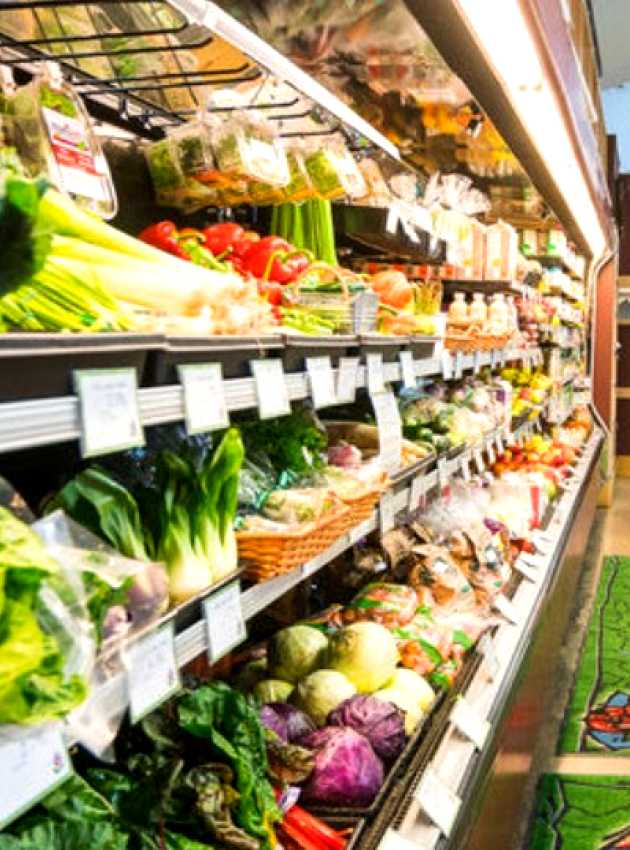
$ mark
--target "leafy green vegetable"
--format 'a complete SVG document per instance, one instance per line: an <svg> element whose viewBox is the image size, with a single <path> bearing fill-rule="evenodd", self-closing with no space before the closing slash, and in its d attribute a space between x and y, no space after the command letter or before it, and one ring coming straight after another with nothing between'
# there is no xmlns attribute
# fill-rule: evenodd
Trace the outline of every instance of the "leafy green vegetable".
<svg viewBox="0 0 630 850"><path fill-rule="evenodd" d="M0 833L0 850L87 850L127 850L129 837L108 823L83 821L77 822L59 822L48 820L22 832L18 837Z"/></svg>
<svg viewBox="0 0 630 850"><path fill-rule="evenodd" d="M287 472L299 477L311 474L326 465L325 454L327 446L327 438L324 432L318 428L309 412L302 408L294 411L291 415L278 418L246 422L241 427L247 455L253 459L258 455L266 456L269 460L278 476Z"/></svg>
<svg viewBox="0 0 630 850"><path fill-rule="evenodd" d="M256 709L250 704L244 696L223 683L217 682L199 688L183 697L178 703L178 716L181 727L189 733L208 742L217 756L232 767L236 778L235 786L240 796L236 813L237 823L250 834L260 839L263 847L268 849L274 846L273 824L281 820L282 815L276 803L273 790L267 778L268 764L267 760L265 734Z"/></svg>
<svg viewBox="0 0 630 850"><path fill-rule="evenodd" d="M45 230L38 225L37 218L40 198L47 187L44 181L33 181L10 173L4 175L0 172L0 256L2 263L2 277L0 295L8 292L27 280L42 268L50 245L50 239Z"/></svg>

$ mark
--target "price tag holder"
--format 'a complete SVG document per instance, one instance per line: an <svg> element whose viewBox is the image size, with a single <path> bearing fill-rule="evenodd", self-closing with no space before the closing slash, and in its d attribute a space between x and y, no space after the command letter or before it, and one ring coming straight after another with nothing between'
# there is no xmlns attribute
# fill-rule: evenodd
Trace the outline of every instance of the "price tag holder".
<svg viewBox="0 0 630 850"><path fill-rule="evenodd" d="M0 797L0 829L2 829L29 809L66 780L72 773L72 766L63 740L61 723L48 723L41 726L21 728L16 736L0 736L0 786L2 790Z"/></svg>
<svg viewBox="0 0 630 850"><path fill-rule="evenodd" d="M78 370L73 373L75 391L78 397L81 426L81 455L86 458L145 445L145 440L140 418L138 399L136 370L132 368L113 369Z"/></svg>
<svg viewBox="0 0 630 850"><path fill-rule="evenodd" d="M395 527L395 517L396 513L395 509L394 496L391 491L385 491L381 497L379 505L379 515L380 531L382 535L386 533Z"/></svg>
<svg viewBox="0 0 630 850"><path fill-rule="evenodd" d="M473 457L477 471L479 474L483 473L485 469L485 465L483 457L482 448L478 447L473 450Z"/></svg>
<svg viewBox="0 0 630 850"><path fill-rule="evenodd" d="M463 376L463 354L461 351L457 351L455 356L454 377L456 380L460 380Z"/></svg>
<svg viewBox="0 0 630 850"><path fill-rule="evenodd" d="M515 561L514 568L528 580L533 583L538 582L538 573L525 561L521 557Z"/></svg>
<svg viewBox="0 0 630 850"><path fill-rule="evenodd" d="M229 427L229 416L225 396L221 364L192 364L177 366L180 381L183 387L186 424L187 433L191 435L205 433L224 428Z"/></svg>
<svg viewBox="0 0 630 850"><path fill-rule="evenodd" d="M337 379L337 394L336 392L337 403L350 403L354 402L356 398L357 380L357 373L359 362L359 357L340 357Z"/></svg>
<svg viewBox="0 0 630 850"><path fill-rule="evenodd" d="M378 428L379 446L379 455L382 466L390 473L398 471L401 462L402 440L402 424L399 410L395 395L391 390L372 395L371 399L375 414L376 423Z"/></svg>
<svg viewBox="0 0 630 850"><path fill-rule="evenodd" d="M371 395L384 392L385 390L384 372L383 357L381 353L369 353L366 357L367 383L368 391Z"/></svg>
<svg viewBox="0 0 630 850"><path fill-rule="evenodd" d="M401 367L403 387L411 389L416 388L416 381L415 364L412 352L408 351L401 351L399 357Z"/></svg>
<svg viewBox="0 0 630 850"><path fill-rule="evenodd" d="M473 373L478 374L480 370L481 366L481 350L475 350L473 356Z"/></svg>
<svg viewBox="0 0 630 850"><path fill-rule="evenodd" d="M421 507L421 503L427 491L427 482L428 480L425 475L418 475L411 480L410 492L408 508L411 513L417 510Z"/></svg>
<svg viewBox="0 0 630 850"><path fill-rule="evenodd" d="M438 489L441 493L443 489L449 484L448 465L445 457L439 457L437 461L437 477Z"/></svg>
<svg viewBox="0 0 630 850"><path fill-rule="evenodd" d="M441 356L442 376L445 381L449 381L453 379L453 358L449 351L443 351Z"/></svg>
<svg viewBox="0 0 630 850"><path fill-rule="evenodd" d="M510 622L515 625L519 625L520 618L517 610L513 602L504 595L500 594L494 599L493 604L494 609L496 610Z"/></svg>
<svg viewBox="0 0 630 850"><path fill-rule="evenodd" d="M491 724L486 720L481 718L473 707L464 696L459 696L456 701L450 716L450 721L461 734L473 743L478 750L483 750L491 729Z"/></svg>
<svg viewBox="0 0 630 850"><path fill-rule="evenodd" d="M429 765L426 769L414 796L421 807L429 818L440 830L446 837L450 836L462 803L461 798L446 786L433 767Z"/></svg>
<svg viewBox="0 0 630 850"><path fill-rule="evenodd" d="M477 647L484 660L485 667L491 679L496 680L500 671L500 664L497 656L495 644L493 638L489 633L485 633L478 642Z"/></svg>
<svg viewBox="0 0 630 850"><path fill-rule="evenodd" d="M174 623L169 623L130 644L124 653L128 674L131 722L136 723L179 690L181 683L175 654L174 635Z"/></svg>
<svg viewBox="0 0 630 850"><path fill-rule="evenodd" d="M279 359L260 360L250 360L250 365L254 379L258 404L260 419L266 419L290 414L291 410L289 396L282 363Z"/></svg>
<svg viewBox="0 0 630 850"><path fill-rule="evenodd" d="M462 458L460 463L463 479L465 482L469 482L471 479L470 459L466 454Z"/></svg>
<svg viewBox="0 0 630 850"><path fill-rule="evenodd" d="M310 384L311 395L315 409L318 409L331 406L337 403L331 358L328 356L310 357L306 358L306 366Z"/></svg>
<svg viewBox="0 0 630 850"><path fill-rule="evenodd" d="M239 581L234 581L205 599L203 603L203 609L207 640L209 662L213 664L245 640L247 635L242 609L240 585Z"/></svg>

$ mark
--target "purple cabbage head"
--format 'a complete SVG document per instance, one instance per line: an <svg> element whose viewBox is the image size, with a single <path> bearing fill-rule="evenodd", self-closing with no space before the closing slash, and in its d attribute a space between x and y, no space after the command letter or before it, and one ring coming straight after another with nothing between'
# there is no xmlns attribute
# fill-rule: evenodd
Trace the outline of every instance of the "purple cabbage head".
<svg viewBox="0 0 630 850"><path fill-rule="evenodd" d="M405 746L406 739L405 728L405 717L403 711L392 703L368 695L357 695L345 700L329 714L327 721L328 725L350 728L367 738L376 754L386 762L395 760Z"/></svg>
<svg viewBox="0 0 630 850"><path fill-rule="evenodd" d="M300 739L310 734L315 730L315 726L310 718L302 711L288 703L276 702L262 706L260 716L262 723L277 734L284 740L290 743L298 743Z"/></svg>
<svg viewBox="0 0 630 850"><path fill-rule="evenodd" d="M336 806L358 807L371 805L383 783L383 765L367 739L352 729L333 726L327 726L302 739L301 745L315 752L315 766L303 790L304 799L313 802Z"/></svg>

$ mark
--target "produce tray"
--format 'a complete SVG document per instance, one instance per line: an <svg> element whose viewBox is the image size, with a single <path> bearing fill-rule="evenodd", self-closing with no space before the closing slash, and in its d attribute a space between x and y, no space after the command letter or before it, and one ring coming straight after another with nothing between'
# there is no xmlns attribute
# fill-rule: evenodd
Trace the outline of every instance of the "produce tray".
<svg viewBox="0 0 630 850"><path fill-rule="evenodd" d="M129 334L112 332L91 334L51 333L8 333L0 335L0 398L4 401L14 401L68 396L74 394L73 371L79 369L120 368L135 368L139 386L146 386L145 366L149 357L163 346L164 338L160 335Z"/></svg>
<svg viewBox="0 0 630 850"><path fill-rule="evenodd" d="M384 363L390 363L397 362L400 352L401 351L408 348L410 338L407 336L401 336L374 334L364 334L359 336L360 353L364 356L368 354L378 353L382 354Z"/></svg>
<svg viewBox="0 0 630 850"><path fill-rule="evenodd" d="M339 359L345 356L359 356L360 352L359 345L359 336L349 334L347 335L314 336L298 335L283 335L284 347L283 359L285 372L298 372L306 370L305 358L327 355L331 357L333 368L337 368Z"/></svg>
<svg viewBox="0 0 630 850"><path fill-rule="evenodd" d="M401 469L397 472L390 476L391 485L394 490L402 485L406 485L410 479L414 478L423 473L426 474L430 473L435 467L437 459L437 455L435 453Z"/></svg>
<svg viewBox="0 0 630 850"><path fill-rule="evenodd" d="M147 378L151 385L170 385L178 383L177 366L191 364L221 363L224 378L242 378L251 376L249 362L253 359L282 356L283 343L280 335L268 335L262 337L246 336L166 337L165 342L161 349L151 353L147 367Z"/></svg>
<svg viewBox="0 0 630 850"><path fill-rule="evenodd" d="M321 817L346 816L354 815L371 819L393 800L400 800L404 786L404 777L416 774L416 765L420 760L427 762L440 740L453 705L458 696L465 690L475 674L480 662L480 656L472 650L467 656L459 675L450 691L438 691L435 703L423 722L410 738L402 752L389 771L379 792L370 806L361 808L317 806L309 804L309 810Z"/></svg>
<svg viewBox="0 0 630 850"><path fill-rule="evenodd" d="M376 207L342 204L333 204L333 218L335 230L340 244L357 243L382 254L384 252L392 258L408 260L417 263L442 264L446 259L446 243L442 240L436 240L426 231L414 227L418 242L414 242L407 234L399 220L392 232L388 232L388 218L390 211L388 207Z"/></svg>

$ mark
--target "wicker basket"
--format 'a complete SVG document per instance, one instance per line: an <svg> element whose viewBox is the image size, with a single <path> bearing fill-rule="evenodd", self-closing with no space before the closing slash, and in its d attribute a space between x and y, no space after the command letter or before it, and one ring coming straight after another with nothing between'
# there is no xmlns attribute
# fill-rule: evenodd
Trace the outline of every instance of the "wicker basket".
<svg viewBox="0 0 630 850"><path fill-rule="evenodd" d="M239 557L245 567L245 577L254 581L262 581L288 572L312 559L329 547L348 529L348 518L352 508L343 505L330 512L320 522L307 524L298 531L281 533L259 531L240 531L236 533Z"/></svg>
<svg viewBox="0 0 630 850"><path fill-rule="evenodd" d="M354 499L343 499L344 503L349 509L345 526L342 533L345 533L369 518L378 504L384 488L379 488L368 492Z"/></svg>

